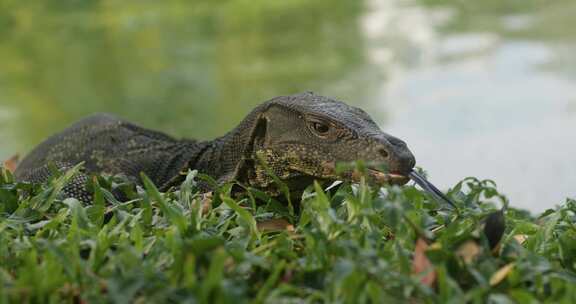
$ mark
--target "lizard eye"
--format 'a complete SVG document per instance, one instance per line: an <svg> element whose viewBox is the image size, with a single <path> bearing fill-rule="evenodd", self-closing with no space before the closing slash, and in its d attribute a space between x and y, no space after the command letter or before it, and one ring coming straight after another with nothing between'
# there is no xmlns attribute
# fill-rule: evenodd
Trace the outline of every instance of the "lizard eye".
<svg viewBox="0 0 576 304"><path fill-rule="evenodd" d="M312 125L313 130L320 135L326 135L330 130L330 126L327 124L320 122L313 122Z"/></svg>

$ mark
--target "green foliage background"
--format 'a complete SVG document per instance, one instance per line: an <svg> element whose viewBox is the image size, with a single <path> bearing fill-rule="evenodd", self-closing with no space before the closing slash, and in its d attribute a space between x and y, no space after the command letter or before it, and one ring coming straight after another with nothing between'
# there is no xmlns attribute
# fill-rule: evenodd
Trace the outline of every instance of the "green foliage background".
<svg viewBox="0 0 576 304"><path fill-rule="evenodd" d="M1 169L0 185L0 303L34 302L145 303L154 302L199 303L285 302L350 303L412 302L417 303L539 303L573 303L576 299L576 201L569 200L562 206L534 218L524 211L509 209L505 212L506 229L498 247L491 251L482 227L486 217L507 201L496 190L492 182L467 179L456 185L449 194L458 204L460 215L440 205L412 186L377 189L364 185L342 185L338 190L326 192L316 184L303 195L299 213L255 190L244 197L230 197L231 184L219 188L210 201L197 191L197 180L210 180L191 171L180 189L162 193L144 176L144 188L135 188L118 178L100 177L94 182L95 199L91 205L82 205L78 200L60 197L59 192L78 167L42 185L15 183L8 171ZM421 278L428 273L413 273L413 262L417 238L426 239L431 244L426 253L437 276L434 284L423 284ZM263 231L257 222L284 217L294 228ZM111 195L115 191L124 191L129 197L127 202L119 202ZM478 251L472 254L463 251L464 245L471 242ZM503 268L511 268L497 280ZM207 201L210 207L206 212L201 211ZM520 244L517 234L528 239Z"/></svg>

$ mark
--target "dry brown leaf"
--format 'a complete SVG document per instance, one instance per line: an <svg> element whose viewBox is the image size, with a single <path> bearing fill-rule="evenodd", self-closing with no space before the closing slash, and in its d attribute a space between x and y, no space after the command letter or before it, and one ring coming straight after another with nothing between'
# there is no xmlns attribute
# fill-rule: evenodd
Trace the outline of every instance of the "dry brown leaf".
<svg viewBox="0 0 576 304"><path fill-rule="evenodd" d="M519 244L523 244L528 238L528 236L524 234L517 234L519 235L514 235L513 237Z"/></svg>
<svg viewBox="0 0 576 304"><path fill-rule="evenodd" d="M468 240L458 248L456 254L463 259L466 264L469 264L473 262L478 256L481 253L482 249L476 242L472 240Z"/></svg>
<svg viewBox="0 0 576 304"><path fill-rule="evenodd" d="M494 273L491 278L489 282L491 286L495 286L502 282L515 266L515 263L511 263L504 266Z"/></svg>
<svg viewBox="0 0 576 304"><path fill-rule="evenodd" d="M213 198L213 193L211 192L206 193L202 194L201 204L202 208L202 214L207 214L210 210L212 206Z"/></svg>
<svg viewBox="0 0 576 304"><path fill-rule="evenodd" d="M495 246L497 247L494 247L491 251L492 255L496 257L498 257L500 255L501 247L502 247L501 243L500 243Z"/></svg>
<svg viewBox="0 0 576 304"><path fill-rule="evenodd" d="M291 232L294 231L294 227L289 222L284 219L269 219L271 220L266 220L258 222L257 225L258 230L262 232L273 232L286 230Z"/></svg>
<svg viewBox="0 0 576 304"><path fill-rule="evenodd" d="M428 249L431 250L441 250L442 248L442 244L438 242L436 242L429 245Z"/></svg>
<svg viewBox="0 0 576 304"><path fill-rule="evenodd" d="M6 160L3 162L3 166L7 169L12 173L14 173L19 163L20 156L17 154Z"/></svg>
<svg viewBox="0 0 576 304"><path fill-rule="evenodd" d="M431 263L427 257L425 253L428 248L428 245L424 239L419 238L416 243L414 252L413 269L413 273L419 275L424 275L421 279L421 283L427 286L432 287L436 280L436 273Z"/></svg>

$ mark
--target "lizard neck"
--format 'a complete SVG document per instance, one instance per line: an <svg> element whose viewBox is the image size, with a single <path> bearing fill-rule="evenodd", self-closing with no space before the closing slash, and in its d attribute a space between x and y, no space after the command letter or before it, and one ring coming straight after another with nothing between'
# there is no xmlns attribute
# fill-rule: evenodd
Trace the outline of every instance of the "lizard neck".
<svg viewBox="0 0 576 304"><path fill-rule="evenodd" d="M220 180L226 176L232 174L240 161L242 155L238 152L240 147L234 147L229 137L230 136L224 136L214 140L206 142L206 146L195 159L197 160L190 163L190 169L195 169L202 173L206 174L217 180Z"/></svg>
<svg viewBox="0 0 576 304"><path fill-rule="evenodd" d="M220 137L208 142L206 148L203 149L195 164L191 164L191 167L209 175L220 182L225 182L238 179L237 175L241 169L248 155L253 152L253 131L257 123L258 117L262 111L262 107L258 107L253 111L235 128L226 134Z"/></svg>

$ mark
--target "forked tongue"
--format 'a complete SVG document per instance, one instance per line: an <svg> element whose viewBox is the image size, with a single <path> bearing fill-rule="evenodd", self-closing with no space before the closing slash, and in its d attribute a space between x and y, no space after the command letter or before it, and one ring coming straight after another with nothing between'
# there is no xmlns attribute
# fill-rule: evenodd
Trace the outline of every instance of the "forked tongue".
<svg viewBox="0 0 576 304"><path fill-rule="evenodd" d="M435 200L439 202L446 203L450 205L457 210L458 210L454 202L453 202L435 186L423 177L414 171L409 172L409 177L417 184L427 192L433 196Z"/></svg>

